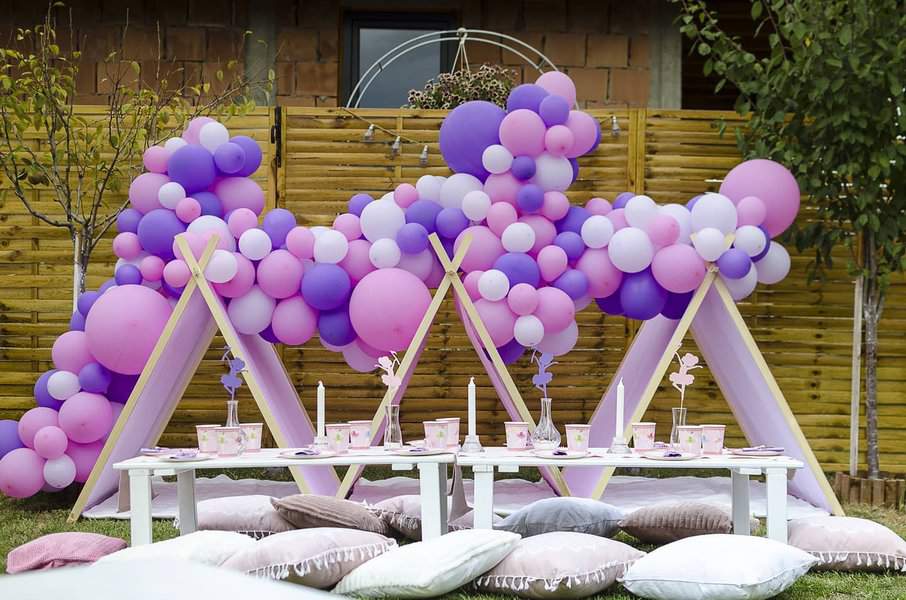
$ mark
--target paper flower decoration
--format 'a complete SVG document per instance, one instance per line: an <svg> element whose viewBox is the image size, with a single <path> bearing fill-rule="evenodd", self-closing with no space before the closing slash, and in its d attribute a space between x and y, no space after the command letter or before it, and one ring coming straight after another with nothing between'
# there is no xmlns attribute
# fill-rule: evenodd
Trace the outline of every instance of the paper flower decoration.
<svg viewBox="0 0 906 600"><path fill-rule="evenodd" d="M670 374L669 379L674 388L680 392L681 396L681 400L680 407L682 408L684 400L684 395L686 387L694 382L694 376L688 372L701 367L698 363L700 358L690 353L686 353L681 358L677 351L675 354L679 365L679 370Z"/></svg>

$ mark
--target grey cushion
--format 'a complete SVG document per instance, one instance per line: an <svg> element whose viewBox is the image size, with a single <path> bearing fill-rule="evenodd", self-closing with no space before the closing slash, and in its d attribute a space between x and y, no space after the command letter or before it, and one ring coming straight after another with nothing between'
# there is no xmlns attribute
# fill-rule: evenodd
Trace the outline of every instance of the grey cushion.
<svg viewBox="0 0 906 600"><path fill-rule="evenodd" d="M624 514L616 507L593 499L565 497L539 500L509 515L495 528L520 534L524 537L559 531L576 532L607 537L614 535L619 529L619 522Z"/></svg>
<svg viewBox="0 0 906 600"><path fill-rule="evenodd" d="M318 527L348 528L391 536L392 531L386 523L364 506L355 502L326 496L297 494L279 499L273 499L272 504L281 517L297 528L302 529Z"/></svg>

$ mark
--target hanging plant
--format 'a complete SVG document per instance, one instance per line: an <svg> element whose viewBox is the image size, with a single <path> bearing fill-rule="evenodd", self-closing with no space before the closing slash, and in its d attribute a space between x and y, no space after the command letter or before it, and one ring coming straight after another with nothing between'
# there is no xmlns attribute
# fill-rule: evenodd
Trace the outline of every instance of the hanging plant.
<svg viewBox="0 0 906 600"><path fill-rule="evenodd" d="M515 72L509 67L484 64L476 70L460 69L450 73L442 73L427 83L423 90L409 90L407 108L432 109L452 109L466 102L477 100L485 100L505 108L507 96L515 84Z"/></svg>

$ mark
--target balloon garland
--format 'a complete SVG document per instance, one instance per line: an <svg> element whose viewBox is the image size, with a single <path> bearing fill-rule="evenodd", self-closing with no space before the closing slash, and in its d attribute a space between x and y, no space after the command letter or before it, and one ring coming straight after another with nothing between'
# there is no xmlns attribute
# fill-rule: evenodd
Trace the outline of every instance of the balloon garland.
<svg viewBox="0 0 906 600"><path fill-rule="evenodd" d="M378 357L408 347L443 272L427 238L435 232L451 256L466 234L473 240L462 264L464 284L504 361L511 364L529 348L557 356L572 350L579 336L574 314L594 301L603 312L635 319L679 318L712 263L737 301L750 295L758 283L775 284L787 274L791 261L785 248L770 239L788 228L799 209L799 190L794 178L782 165L766 160L745 161L728 173L718 193L704 193L685 204L658 205L648 196L624 192L612 202L593 197L583 206L571 205L564 193L579 174L577 158L595 150L601 138L599 123L577 109L574 83L563 73L550 72L511 91L506 110L485 101L468 102L451 111L440 129L440 149L453 174L448 177L426 175L378 198L356 193L330 227L304 227L284 208L264 212L264 192L251 177L263 158L258 144L248 136L231 136L225 126L207 117L193 119L182 135L145 151L145 170L129 187L130 206L119 215L113 249L118 258L112 280L80 296L68 330L52 346L53 369L41 375L34 387L36 405L17 421L0 420L0 492L19 498L85 481L171 313L172 307L192 275L173 240L182 233L197 258L212 235L219 243L203 274L226 303L229 316L239 332L290 345L304 344L317 332L324 347L340 353L354 370L372 371Z"/></svg>

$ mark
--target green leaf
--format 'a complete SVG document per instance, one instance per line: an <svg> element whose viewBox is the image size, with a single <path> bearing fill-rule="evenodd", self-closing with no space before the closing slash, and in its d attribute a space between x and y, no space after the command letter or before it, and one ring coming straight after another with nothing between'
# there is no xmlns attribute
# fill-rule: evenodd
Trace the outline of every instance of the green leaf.
<svg viewBox="0 0 906 600"><path fill-rule="evenodd" d="M757 0L752 3L751 10L751 19L756 20L761 16L763 7L760 1Z"/></svg>

